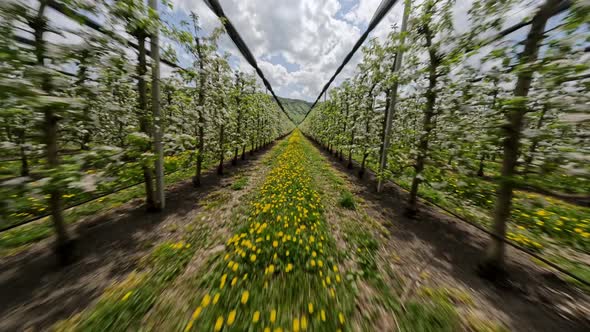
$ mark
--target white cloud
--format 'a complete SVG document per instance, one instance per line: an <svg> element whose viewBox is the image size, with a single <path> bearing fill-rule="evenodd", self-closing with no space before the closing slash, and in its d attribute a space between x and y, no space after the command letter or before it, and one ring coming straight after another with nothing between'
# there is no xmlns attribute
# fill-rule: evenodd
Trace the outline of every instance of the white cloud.
<svg viewBox="0 0 590 332"><path fill-rule="evenodd" d="M270 6L268 1L262 0L243 1L239 0L222 0L221 3L226 13L238 30L258 61L261 68L277 92L288 97L313 100L360 36L361 31L358 25L341 18L337 18L337 14L342 8L338 0L327 0L323 1L309 0L296 1L290 0L274 0ZM175 8L186 11L194 11L199 13L205 31L209 31L219 23L202 1L174 0ZM238 57L239 54L226 38L220 42L222 48L226 48ZM243 70L244 61L238 61L239 67Z"/></svg>
<svg viewBox="0 0 590 332"><path fill-rule="evenodd" d="M348 21L358 25L363 24L367 25L371 19L375 11L381 2L383 0L359 0L357 4L347 13L343 17Z"/></svg>

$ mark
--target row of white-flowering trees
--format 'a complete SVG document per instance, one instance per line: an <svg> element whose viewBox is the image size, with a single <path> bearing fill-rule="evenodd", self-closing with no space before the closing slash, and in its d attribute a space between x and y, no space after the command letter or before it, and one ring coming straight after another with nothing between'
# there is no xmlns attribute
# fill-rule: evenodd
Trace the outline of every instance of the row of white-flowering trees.
<svg viewBox="0 0 590 332"><path fill-rule="evenodd" d="M220 27L208 35L200 29L197 15L193 13L189 21L176 26L162 20L156 11L141 0L128 0L85 2L61 2L41 0L37 2L9 1L0 3L0 138L2 159L0 197L0 227L8 226L39 214L50 213L57 233L58 246L63 256L67 255L70 239L63 220L64 201L76 203L71 197L84 197L83 193L114 190L118 185L144 179L147 210L158 209L158 201L154 186L154 147L157 143L157 128L164 133L162 138L167 169L172 170L170 164L180 167L194 167L193 183L199 186L204 167L218 165L218 172L223 173L224 162L232 158L234 164L245 157L247 150L256 150L292 129L293 125L279 109L274 101L260 89L253 75L233 71L228 62L229 55L221 53L216 43L224 32ZM127 39L112 33L101 33L84 27L83 21L75 32L57 28L48 18L54 3L68 6L72 12L84 12L100 18L104 31L126 31ZM192 63L183 67L176 66L174 75L157 81L160 87L153 84L154 52L149 43L157 32L166 37L169 46L163 53L168 63L175 61L178 52L186 52ZM60 36L70 39L73 33L83 41L77 44L61 43ZM162 115L156 119L152 110L156 102L160 107Z"/></svg>
<svg viewBox="0 0 590 332"><path fill-rule="evenodd" d="M441 202L446 199L443 193L451 193L461 199L451 207L488 225L494 233L483 272L502 271L507 220L519 219L523 230L529 226L533 239L509 233L508 237L534 250L542 246L539 239L551 236L589 253L590 218L587 209L572 208L561 213L514 196L516 189L527 189L543 193L566 192L586 195L590 192L589 133L590 64L588 51L590 8L585 1L546 0L534 4L534 9L520 29L506 30L511 13L532 7L527 1L475 1L467 12L467 18L459 17L455 0L426 0L411 6L406 32L395 27L383 43L374 40L363 49L364 56L356 75L331 91L329 100L317 106L302 125L303 130L341 158L348 158L350 168L354 158L361 164L360 176L368 163L382 178L394 178L410 190L407 211L411 216L417 212L417 199L419 192ZM385 145L386 168L380 169L378 161L384 148L385 134L391 143ZM400 70L395 69L395 59L403 56ZM474 215L471 205L489 215ZM391 127L387 129L387 115L391 115Z"/></svg>

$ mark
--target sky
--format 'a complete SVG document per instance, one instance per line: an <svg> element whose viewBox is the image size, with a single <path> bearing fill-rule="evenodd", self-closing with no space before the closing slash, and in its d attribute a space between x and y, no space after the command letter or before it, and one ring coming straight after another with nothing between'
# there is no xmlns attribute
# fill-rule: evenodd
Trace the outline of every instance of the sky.
<svg viewBox="0 0 590 332"><path fill-rule="evenodd" d="M260 67L278 95L285 97L313 101L366 28L381 0L241 0L220 0L222 7L256 58ZM181 22L192 11L199 15L204 31L211 31L215 26L219 26L219 20L201 0L172 0L174 10L165 14L170 20ZM401 20L401 1L398 2L371 36L385 38L393 23ZM251 67L243 59L227 36L220 41L220 49L228 51L233 55L231 61L234 68L244 71L251 71ZM336 81L336 86L345 78L350 76L361 57L359 52Z"/></svg>
<svg viewBox="0 0 590 332"><path fill-rule="evenodd" d="M382 0L219 0L225 12L255 56L260 67L278 95L284 97L314 101L325 84L364 31ZM171 0L174 10L165 14L169 21L176 22L187 19L190 12L194 12L199 15L203 29L206 33L221 23L202 0ZM404 0L398 1L365 42L373 38L383 42L394 25L401 25ZM505 25L511 25L524 19L540 2L536 0L524 0L508 13ZM459 32L464 32L468 29L467 12L474 0L456 0L454 9L455 29ZM230 61L234 69L251 72L251 68L244 60L229 38L225 36L220 43L220 49L233 55ZM360 49L332 85L337 87L343 80L352 76L362 57ZM523 29L509 37L522 40L527 31ZM413 0L413 7L422 1Z"/></svg>

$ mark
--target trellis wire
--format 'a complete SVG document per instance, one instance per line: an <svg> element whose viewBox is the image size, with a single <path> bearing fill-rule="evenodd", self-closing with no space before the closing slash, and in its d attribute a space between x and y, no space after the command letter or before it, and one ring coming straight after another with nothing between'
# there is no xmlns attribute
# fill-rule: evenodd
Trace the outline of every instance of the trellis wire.
<svg viewBox="0 0 590 332"><path fill-rule="evenodd" d="M284 108L280 100L276 95L271 85L259 67L256 60L246 44L229 19L225 14L218 0L203 0L206 4L218 17L225 28L230 38L249 64L253 67L265 86L271 93L277 103L286 116L294 123L295 123L291 117Z"/></svg>

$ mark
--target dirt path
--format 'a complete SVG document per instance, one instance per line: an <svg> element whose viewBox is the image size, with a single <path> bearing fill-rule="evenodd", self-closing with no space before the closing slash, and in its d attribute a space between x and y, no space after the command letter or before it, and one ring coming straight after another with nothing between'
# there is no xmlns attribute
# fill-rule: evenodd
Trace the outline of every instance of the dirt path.
<svg viewBox="0 0 590 332"><path fill-rule="evenodd" d="M0 331L43 331L57 321L68 317L82 310L94 301L104 292L105 288L125 278L137 265L140 260L159 242L178 237L177 230L202 212L203 206L198 203L211 192L230 186L234 179L230 176L255 170L270 146L243 161L237 166L226 165L226 175L218 177L213 170L204 174L202 187L195 189L189 181L174 184L168 187L166 212L154 214L145 213L141 200L135 200L102 215L79 222L75 226L78 243L77 251L79 258L75 263L65 268L58 268L55 264L55 259L51 251L52 239L47 239L14 256L0 259L0 318Z"/></svg>
<svg viewBox="0 0 590 332"><path fill-rule="evenodd" d="M388 182L380 195L374 190L376 183L373 173L366 175L364 180L359 179L355 170L347 169L343 162L322 150L324 156L344 180L344 187L360 198L361 212L348 213L346 218L354 220L369 220L369 224L376 224L374 232L379 233L383 248L380 255L382 263L389 266L401 279L401 298L402 304L412 297L427 293L431 296L439 293L456 294L450 298L463 317L463 324L466 329L477 331L474 325L484 325L491 321L496 321L513 331L590 331L590 300L588 294L564 282L552 272L532 263L529 257L509 247L507 251L510 286L501 288L479 278L474 269L484 254L488 238L473 228L429 206L421 204L421 212L416 219L408 219L402 214L407 193ZM336 214L341 223L343 214Z"/></svg>

